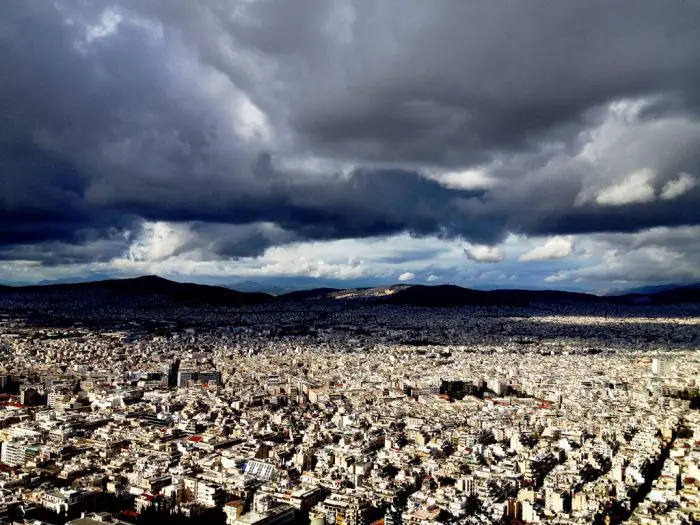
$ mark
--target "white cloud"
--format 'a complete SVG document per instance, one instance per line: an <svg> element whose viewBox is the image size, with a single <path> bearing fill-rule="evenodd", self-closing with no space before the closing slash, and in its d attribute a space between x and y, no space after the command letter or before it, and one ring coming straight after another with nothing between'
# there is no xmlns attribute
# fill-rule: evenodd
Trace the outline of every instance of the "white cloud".
<svg viewBox="0 0 700 525"><path fill-rule="evenodd" d="M537 246L528 252L523 254L519 258L520 261L537 261L553 259L560 259L568 256L574 251L574 241L572 236L555 236L548 239L543 245Z"/></svg>
<svg viewBox="0 0 700 525"><path fill-rule="evenodd" d="M483 170L471 169L472 170L454 171L433 175L432 177L443 185L449 188L466 190L479 189L490 189L497 185L498 181Z"/></svg>
<svg viewBox="0 0 700 525"><path fill-rule="evenodd" d="M95 40L107 37L117 32L119 24L120 24L123 18L120 13L110 10L105 10L101 15L99 22L95 24L87 26L85 30L85 37L87 42L90 43Z"/></svg>
<svg viewBox="0 0 700 525"><path fill-rule="evenodd" d="M428 276L427 281L430 282L434 282L439 280L440 279L439 276L435 275L436 274L432 274Z"/></svg>
<svg viewBox="0 0 700 525"><path fill-rule="evenodd" d="M431 274L453 269L463 262L461 245L434 237L416 238L403 234L379 238L308 242L294 242L270 247L259 257L242 257L235 259L223 259L209 252L207 243L192 242L194 234L187 224L149 223L124 255L110 261L95 269L104 272L114 271L124 275L156 274L166 276L188 276L227 277L308 276L339 279L351 279L369 277L393 280L403 271L402 280L413 279L422 273Z"/></svg>
<svg viewBox="0 0 700 525"><path fill-rule="evenodd" d="M700 254L700 226L685 226L673 228L660 227L636 233L601 234L577 237L577 244L582 246L591 255L590 264L576 268L561 270L545 278L545 282L585 282L641 284L646 283L681 282L691 282L700 281L700 269L697 264Z"/></svg>
<svg viewBox="0 0 700 525"><path fill-rule="evenodd" d="M497 247L485 245L470 245L464 248L464 252L468 259L481 263L495 263L503 261L504 256L501 250Z"/></svg>
<svg viewBox="0 0 700 525"><path fill-rule="evenodd" d="M568 166L574 177L581 176L581 190L575 200L577 207L590 202L603 206L619 206L636 203L648 203L660 199L673 199L695 186L692 176L682 174L664 186L662 181L656 182L656 178L670 166L677 165L680 159L690 158L697 149L697 142L700 137L700 121L694 118L678 115L646 120L641 114L659 100L653 98L625 99L608 104L607 113L599 125L588 130L580 135L584 145L570 163L566 156L562 162L561 173Z"/></svg>
<svg viewBox="0 0 700 525"><path fill-rule="evenodd" d="M409 281L414 279L415 278L415 274L411 272L403 272L398 278L398 280L402 282L405 281Z"/></svg>
<svg viewBox="0 0 700 525"><path fill-rule="evenodd" d="M188 240L192 237L191 232L186 228L164 222L153 222L144 224L142 232L129 249L127 256L128 260L139 261L160 261L168 258L175 254L178 249Z"/></svg>
<svg viewBox="0 0 700 525"><path fill-rule="evenodd" d="M671 200L680 196L694 188L697 184L697 180L690 174L685 172L680 174L678 178L667 182L663 188L660 197L665 200Z"/></svg>
<svg viewBox="0 0 700 525"><path fill-rule="evenodd" d="M649 169L644 169L631 174L619 183L600 190L595 199L598 204L605 206L617 206L635 203L641 203L650 202L655 199L654 189L651 183L655 174Z"/></svg>
<svg viewBox="0 0 700 525"><path fill-rule="evenodd" d="M266 114L245 95L241 94L234 108L235 113L238 118L236 130L241 137L250 140L258 140L262 142L267 142L271 141L273 131Z"/></svg>
<svg viewBox="0 0 700 525"><path fill-rule="evenodd" d="M478 279L491 282L496 281L501 281L507 278L503 272L499 271L490 271L479 274Z"/></svg>

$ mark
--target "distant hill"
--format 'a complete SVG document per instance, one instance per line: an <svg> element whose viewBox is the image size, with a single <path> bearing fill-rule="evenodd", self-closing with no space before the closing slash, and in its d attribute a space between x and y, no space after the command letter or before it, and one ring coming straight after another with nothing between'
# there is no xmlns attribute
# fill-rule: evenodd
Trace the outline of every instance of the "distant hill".
<svg viewBox="0 0 700 525"><path fill-rule="evenodd" d="M405 284L380 287L345 288L347 289L338 288L324 287L291 292L281 295L277 298L279 302L289 301L293 302L310 300L359 301L379 302L384 299L402 290L413 287Z"/></svg>
<svg viewBox="0 0 700 525"><path fill-rule="evenodd" d="M416 285L399 291L385 299L386 302L394 304L407 304L421 306L519 306L526 306L533 303L566 304L598 303L602 301L597 296L581 293L561 291L504 289L487 291L469 289L451 285L428 286Z"/></svg>
<svg viewBox="0 0 700 525"><path fill-rule="evenodd" d="M624 304L637 304L666 305L696 303L700 303L700 288L696 286L684 286L647 294L634 293L610 297L605 298L613 302L621 302Z"/></svg>
<svg viewBox="0 0 700 525"><path fill-rule="evenodd" d="M219 286L232 290L250 293L264 293L272 295L281 295L290 292L291 290L285 287L271 283L268 284L255 281L240 281L230 284L223 284Z"/></svg>
<svg viewBox="0 0 700 525"><path fill-rule="evenodd" d="M39 285L72 284L103 281L108 280L113 280L116 278L112 275L106 274L90 274L89 276L85 277L74 276L50 280L43 280L37 283Z"/></svg>
<svg viewBox="0 0 700 525"><path fill-rule="evenodd" d="M201 305L205 304L225 306L240 306L263 303L271 299L271 295L260 293L246 293L215 286L176 282L155 276L144 276L130 279L114 279L80 283L62 284L51 284L17 287L2 287L0 293L4 296L23 296L41 301L76 302L106 303L119 301L124 302L147 302L155 306L168 304L191 305Z"/></svg>
<svg viewBox="0 0 700 525"><path fill-rule="evenodd" d="M341 290L334 288L314 288L316 289L302 290L290 292L280 295L275 299L279 302L293 302L310 300L325 299L330 298L332 294L339 292Z"/></svg>
<svg viewBox="0 0 700 525"><path fill-rule="evenodd" d="M623 289L619 289L606 292L604 295L609 296L638 295L643 295L656 294L661 292L665 292L673 290L691 288L700 289L700 283L692 283L690 284L672 284L654 285Z"/></svg>
<svg viewBox="0 0 700 525"><path fill-rule="evenodd" d="M285 294L276 299L280 301L321 300L346 301L355 302L360 301L378 304L389 304L431 307L482 306L522 307L534 304L579 305L611 304L624 305L665 305L695 303L700 303L700 288L688 287L661 291L651 294L627 294L604 297L585 293L554 290L532 290L514 289L476 290L453 285L395 285L384 287L348 289L344 290L322 288Z"/></svg>
<svg viewBox="0 0 700 525"><path fill-rule="evenodd" d="M401 284L386 287L360 288L342 290L325 288L285 294L279 297L279 301L318 300L349 301L353 302L360 301L381 304L398 304L430 307L473 306L525 306L532 303L548 303L565 304L596 303L603 302L602 298L592 295L574 292L539 290L510 290L504 289L487 291L465 288L454 285L405 285Z"/></svg>
<svg viewBox="0 0 700 525"><path fill-rule="evenodd" d="M157 276L145 276L128 279L114 279L68 284L49 284L17 287L0 285L0 298L14 299L20 302L37 302L52 305L67 304L73 302L98 306L120 304L153 307L172 305L201 305L244 306L270 302L281 303L317 302L332 301L335 305L339 302L408 305L428 307L482 306L520 307L535 304L580 305L606 304L629 305L651 305L700 304L700 287L694 285L671 288L662 287L654 293L630 293L612 296L598 296L584 293L552 290L525 290L517 289L477 290L451 285L410 285L402 284L382 287L342 289L326 287L290 292L276 297L266 293L237 291L224 287L171 281Z"/></svg>
<svg viewBox="0 0 700 525"><path fill-rule="evenodd" d="M253 280L227 280L220 276L217 281L213 281L208 283L239 291L254 292L261 292L279 296L293 292L323 289L332 289L336 290L366 288L387 285L378 278L363 278L343 279L301 276L261 276Z"/></svg>

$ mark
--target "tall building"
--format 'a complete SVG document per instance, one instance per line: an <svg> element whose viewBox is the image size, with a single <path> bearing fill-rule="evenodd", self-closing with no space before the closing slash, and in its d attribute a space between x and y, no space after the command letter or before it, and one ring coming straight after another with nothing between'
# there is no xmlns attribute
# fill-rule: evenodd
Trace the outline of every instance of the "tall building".
<svg viewBox="0 0 700 525"><path fill-rule="evenodd" d="M198 378L198 374L196 370L180 369L177 374L177 386L181 388L188 386L190 382L195 382Z"/></svg>
<svg viewBox="0 0 700 525"><path fill-rule="evenodd" d="M326 515L326 523L334 523L338 525L367 525L370 509L368 502L362 499L338 494L333 494L332 496L317 504L313 509Z"/></svg>
<svg viewBox="0 0 700 525"><path fill-rule="evenodd" d="M221 372L213 370L201 371L203 372L191 369L182 369L177 372L177 387L185 387L192 383L200 383L210 385L219 385L221 382Z"/></svg>
<svg viewBox="0 0 700 525"><path fill-rule="evenodd" d="M463 492L469 495L474 495L477 493L477 489L475 481L473 476L467 476L461 478L457 480L456 487Z"/></svg>
<svg viewBox="0 0 700 525"><path fill-rule="evenodd" d="M241 514L242 506L235 503L231 505L228 504L224 510L227 517L226 525L283 525L290 524L295 522L295 509L291 506L287 504L279 502L268 496L265 495L255 498L253 504L251 512L245 514Z"/></svg>
<svg viewBox="0 0 700 525"><path fill-rule="evenodd" d="M571 499L567 491L551 491L546 494L545 504L546 508L551 511L558 514L568 512L571 508Z"/></svg>
<svg viewBox="0 0 700 525"><path fill-rule="evenodd" d="M211 370L213 371L207 371L199 372L198 379L200 383L207 384L212 384L219 385L221 382L221 372Z"/></svg>
<svg viewBox="0 0 700 525"><path fill-rule="evenodd" d="M41 446L37 444L27 444L26 442L10 441L6 441L2 443L2 450L0 454L0 461L10 466L21 466L25 465L27 461L33 460L39 456L41 452Z"/></svg>
<svg viewBox="0 0 700 525"><path fill-rule="evenodd" d="M503 396L506 392L508 387L507 383L501 380L497 379L492 379L487 382L487 387L492 391L498 396Z"/></svg>
<svg viewBox="0 0 700 525"><path fill-rule="evenodd" d="M168 371L168 387L173 388L178 386L178 375L180 364L180 359L175 359L173 363L169 366Z"/></svg>
<svg viewBox="0 0 700 525"><path fill-rule="evenodd" d="M652 361L652 373L659 376L671 376L671 368L670 364L666 359L660 358L654 358Z"/></svg>
<svg viewBox="0 0 700 525"><path fill-rule="evenodd" d="M46 405L47 401L46 396L44 395L35 388L31 387L23 389L20 394L20 404L28 406L35 406Z"/></svg>

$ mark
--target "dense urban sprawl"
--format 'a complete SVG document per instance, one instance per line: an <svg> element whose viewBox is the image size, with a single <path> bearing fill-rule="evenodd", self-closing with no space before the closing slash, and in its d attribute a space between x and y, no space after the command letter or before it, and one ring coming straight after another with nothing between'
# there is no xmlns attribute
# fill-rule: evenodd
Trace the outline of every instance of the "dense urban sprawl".
<svg viewBox="0 0 700 525"><path fill-rule="evenodd" d="M700 420L697 409L700 374L698 317L671 310L579 312L572 307L561 310L438 309L361 305L260 306L241 309L188 309L96 312L86 309L80 319L57 315L31 318L8 307L0 323L0 523L44 521L77 525L200 518L233 525L293 523L334 524L530 523L581 524L599 523L690 524L700 519Z"/></svg>

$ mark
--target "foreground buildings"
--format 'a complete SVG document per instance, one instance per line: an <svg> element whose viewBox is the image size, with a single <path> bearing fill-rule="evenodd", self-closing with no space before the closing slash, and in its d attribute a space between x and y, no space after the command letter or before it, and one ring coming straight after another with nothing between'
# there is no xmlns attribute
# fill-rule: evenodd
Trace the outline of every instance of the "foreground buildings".
<svg viewBox="0 0 700 525"><path fill-rule="evenodd" d="M120 523L141 515L209 517L232 525L292 523L336 524L529 523L691 523L700 518L700 421L696 407L700 374L698 318L688 312L627 310L611 316L588 312L539 310L420 309L405 307L360 306L353 308L303 305L297 309L206 310L147 313L97 323L87 318L51 326L50 319L30 320L5 312L0 329L0 522L32 521L34 513L50 523Z"/></svg>

